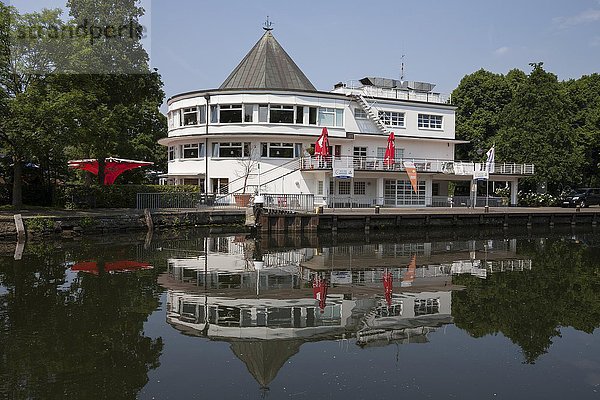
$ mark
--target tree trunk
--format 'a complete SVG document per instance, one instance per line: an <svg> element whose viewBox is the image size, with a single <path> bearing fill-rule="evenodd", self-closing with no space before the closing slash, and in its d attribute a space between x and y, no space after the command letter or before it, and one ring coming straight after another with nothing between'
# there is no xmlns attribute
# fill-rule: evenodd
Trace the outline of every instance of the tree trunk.
<svg viewBox="0 0 600 400"><path fill-rule="evenodd" d="M105 175L105 170L106 162L105 158L98 158L98 182L100 185L104 185Z"/></svg>
<svg viewBox="0 0 600 400"><path fill-rule="evenodd" d="M18 157L14 157L13 180L12 203L13 206L18 209L23 205L22 200L22 178L23 166L22 162Z"/></svg>

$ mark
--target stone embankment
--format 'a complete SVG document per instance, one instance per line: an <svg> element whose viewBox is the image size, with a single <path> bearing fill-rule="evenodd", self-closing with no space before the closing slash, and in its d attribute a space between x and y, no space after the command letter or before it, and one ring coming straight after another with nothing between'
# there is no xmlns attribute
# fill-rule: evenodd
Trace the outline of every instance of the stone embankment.
<svg viewBox="0 0 600 400"><path fill-rule="evenodd" d="M157 231L177 228L201 226L238 226L243 229L245 218L245 210L228 209L208 210L186 210L148 213L152 220L149 222L143 210L121 209L117 210L63 211L21 211L22 218L28 239L32 239L48 237L59 237L68 238L83 235L103 234L115 232L140 231L152 229ZM13 212L1 212L0 217L0 239L13 241L17 241L17 229Z"/></svg>

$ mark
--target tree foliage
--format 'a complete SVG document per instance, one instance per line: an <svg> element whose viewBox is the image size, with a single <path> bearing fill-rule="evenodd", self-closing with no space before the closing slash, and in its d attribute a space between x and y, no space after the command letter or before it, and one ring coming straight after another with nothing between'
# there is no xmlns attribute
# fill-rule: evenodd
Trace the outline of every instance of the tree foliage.
<svg viewBox="0 0 600 400"><path fill-rule="evenodd" d="M528 74L516 69L512 70L505 75L480 70L464 77L453 94L453 101L457 107L456 118L457 137L472 142L459 151L458 156L477 161L481 159L479 149L484 150L496 144L496 161L501 162L531 163L535 165L535 175L525 183L532 187L541 182L547 183L549 189L557 194L566 187L600 184L598 172L600 141L600 79L597 74L561 83L554 74L544 70L542 63L531 63L532 71Z"/></svg>
<svg viewBox="0 0 600 400"><path fill-rule="evenodd" d="M36 13L20 14L14 7L7 7L0 3L0 44L1 48L0 81L0 144L2 152L13 160L13 206L21 205L22 166L27 162L40 168L48 186L66 178L66 161L70 158L98 158L102 167L98 177L99 183L104 181L104 158L117 157L154 161L159 169L164 168L166 155L157 141L166 134L166 119L158 110L164 98L163 85L160 75L148 66L149 57L142 45L138 20L145 11L137 5L140 0L114 1L68 0L70 18L63 22L61 10L44 10Z"/></svg>

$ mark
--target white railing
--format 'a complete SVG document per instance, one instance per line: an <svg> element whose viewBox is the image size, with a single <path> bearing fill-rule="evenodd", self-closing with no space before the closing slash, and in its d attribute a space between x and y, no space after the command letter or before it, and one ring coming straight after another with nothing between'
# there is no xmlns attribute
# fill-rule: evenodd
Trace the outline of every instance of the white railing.
<svg viewBox="0 0 600 400"><path fill-rule="evenodd" d="M348 94L361 94L368 97L404 100L408 100L442 104L450 104L452 95L434 92L420 92L408 89L384 88L373 86L363 85L358 81L346 81L344 88L337 89Z"/></svg>
<svg viewBox="0 0 600 400"><path fill-rule="evenodd" d="M405 171L404 162L409 161L415 164L417 172L429 172L462 175L473 175L473 172L485 170L485 164L468 162L433 159L409 158L396 159L391 163L386 163L383 158L371 157L345 156L311 156L301 158L300 166L302 170L330 170L334 168L351 168L362 171ZM535 170L534 164L499 163L495 163L493 174L508 175L533 175Z"/></svg>

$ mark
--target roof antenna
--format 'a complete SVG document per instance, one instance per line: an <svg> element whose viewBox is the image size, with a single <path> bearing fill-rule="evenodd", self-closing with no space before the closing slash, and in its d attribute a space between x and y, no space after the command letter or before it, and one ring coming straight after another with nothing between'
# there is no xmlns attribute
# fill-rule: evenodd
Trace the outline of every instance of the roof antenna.
<svg viewBox="0 0 600 400"><path fill-rule="evenodd" d="M404 81L405 73L404 75L405 64L404 59L405 57L404 53L401 57L401 67L400 80L402 84Z"/></svg>
<svg viewBox="0 0 600 400"><path fill-rule="evenodd" d="M269 21L269 16L266 17L266 22L264 23L263 28L266 31L271 31L273 30L272 26L272 22Z"/></svg>

